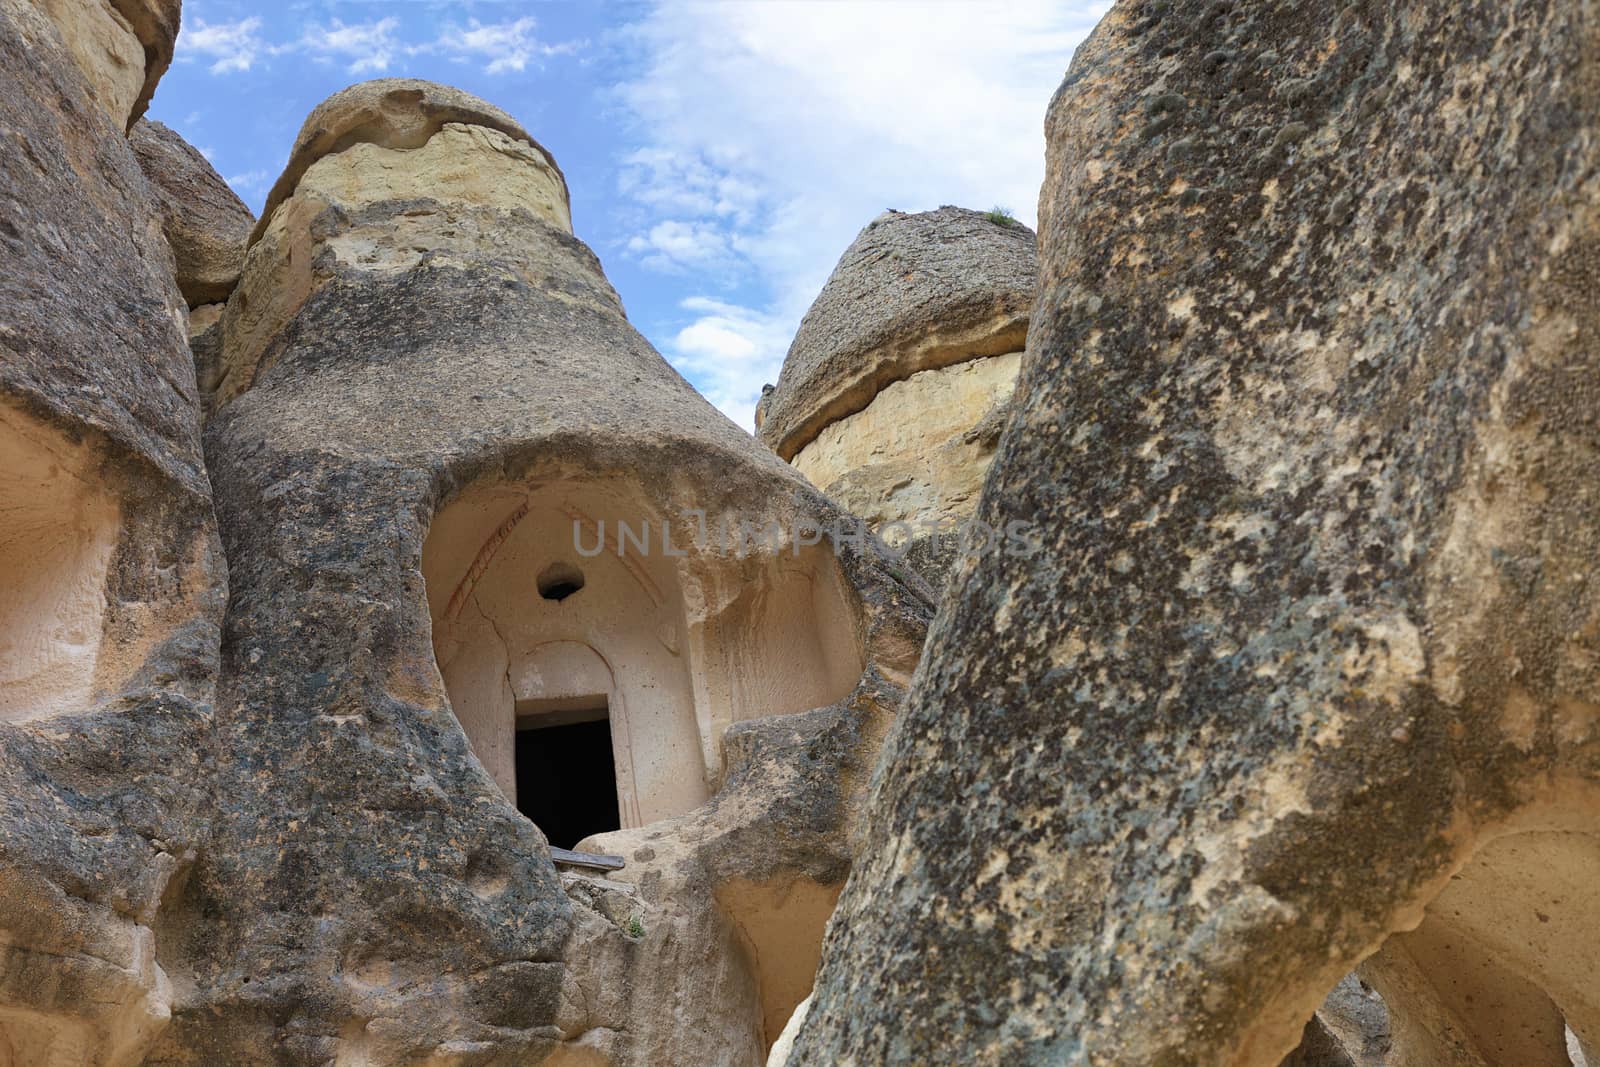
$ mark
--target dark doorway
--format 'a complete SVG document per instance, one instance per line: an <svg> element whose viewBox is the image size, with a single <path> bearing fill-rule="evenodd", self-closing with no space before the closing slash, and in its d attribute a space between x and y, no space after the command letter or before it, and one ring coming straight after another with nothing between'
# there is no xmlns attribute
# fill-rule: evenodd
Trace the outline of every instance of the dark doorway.
<svg viewBox="0 0 1600 1067"><path fill-rule="evenodd" d="M533 716L519 721L515 749L518 808L545 833L552 846L569 849L589 834L621 829L609 719L601 708L590 721L573 722L566 716L548 716L562 722L558 725L543 725L544 716Z"/></svg>

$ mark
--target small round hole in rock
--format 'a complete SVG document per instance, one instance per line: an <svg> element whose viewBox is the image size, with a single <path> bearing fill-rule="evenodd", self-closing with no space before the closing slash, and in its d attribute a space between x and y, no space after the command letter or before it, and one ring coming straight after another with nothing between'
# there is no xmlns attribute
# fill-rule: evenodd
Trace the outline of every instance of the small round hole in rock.
<svg viewBox="0 0 1600 1067"><path fill-rule="evenodd" d="M556 562L544 569L537 577L537 588L542 599L559 602L582 589L585 583L584 575L578 568L566 562Z"/></svg>

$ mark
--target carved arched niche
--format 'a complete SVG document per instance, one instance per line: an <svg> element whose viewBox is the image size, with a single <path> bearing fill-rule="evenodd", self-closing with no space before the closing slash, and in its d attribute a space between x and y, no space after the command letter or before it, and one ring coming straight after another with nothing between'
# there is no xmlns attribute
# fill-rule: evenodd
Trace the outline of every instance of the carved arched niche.
<svg viewBox="0 0 1600 1067"><path fill-rule="evenodd" d="M709 799L721 775L720 740L728 725L742 720L808 710L838 701L853 691L863 666L858 607L826 542L801 547L762 545L739 552L718 547L715 533L697 544L695 523L661 514L638 487L615 481L566 480L526 485L500 485L469 490L437 514L422 553L435 655L452 707L476 755L512 803L518 803L517 756L526 731L608 719L620 829L685 813ZM662 537L670 520L671 545Z"/></svg>
<svg viewBox="0 0 1600 1067"><path fill-rule="evenodd" d="M1600 1048L1600 909L1594 887L1600 883L1600 838L1594 832L1591 795L1584 806L1554 813L1528 812L1504 832L1487 837L1426 906L1420 924L1392 935L1357 971L1381 994L1390 1014L1396 1063L1516 1064L1520 1067L1569 1067L1576 1049L1592 1065Z"/></svg>
<svg viewBox="0 0 1600 1067"><path fill-rule="evenodd" d="M88 446L67 440L59 431L12 408L0 410L0 721L16 722L87 710L95 694L107 602L106 580L120 531L120 507Z"/></svg>

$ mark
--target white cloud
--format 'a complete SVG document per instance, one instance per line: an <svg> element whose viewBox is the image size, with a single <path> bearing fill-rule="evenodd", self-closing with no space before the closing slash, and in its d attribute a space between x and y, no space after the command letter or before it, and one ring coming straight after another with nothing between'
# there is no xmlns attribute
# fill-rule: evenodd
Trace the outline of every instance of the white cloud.
<svg viewBox="0 0 1600 1067"><path fill-rule="evenodd" d="M224 181L242 198L248 200L254 195L267 193L276 175L260 169L247 171L224 177Z"/></svg>
<svg viewBox="0 0 1600 1067"><path fill-rule="evenodd" d="M678 269L707 266L725 280L732 259L743 261L772 296L762 306L739 308L709 300L687 310L698 317L667 347L681 370L727 396L715 402L736 419L753 407L763 380L746 372L770 357L774 336L786 343L839 256L861 227L887 207L916 212L949 203L983 209L1003 205L1032 226L1043 169L1043 115L1077 45L1109 5L1103 0L1010 0L906 6L894 4L818 4L801 0L659 4L634 32L646 58L644 73L620 87L621 97L639 120L641 140L625 160L618 188L644 211L639 231L627 244L631 252L659 257L645 264ZM674 254L678 239L689 253L717 249L721 258ZM752 341L750 352L732 343L732 336Z"/></svg>
<svg viewBox="0 0 1600 1067"><path fill-rule="evenodd" d="M733 235L714 223L669 219L654 224L646 233L634 236L627 243L627 251L641 260L642 264L653 269L680 273L684 268L711 271L728 268L736 261Z"/></svg>
<svg viewBox="0 0 1600 1067"><path fill-rule="evenodd" d="M697 156L660 147L652 147L633 151L623 161L619 182L621 192L657 210L729 217L741 225L748 225L760 200L759 191L746 179L730 171L732 160L719 164Z"/></svg>
<svg viewBox="0 0 1600 1067"><path fill-rule="evenodd" d="M581 42L546 43L535 37L536 20L530 16L487 25L471 18L465 27L448 23L436 41L406 40L401 19L394 17L348 24L334 18L328 25L309 24L298 39L269 45L260 35L262 18L250 17L233 22L209 24L199 19L181 32L177 48L178 61L188 61L197 56L213 59L209 69L214 73L249 71L259 58L285 54L300 54L326 62L343 62L350 74L383 73L398 57L437 53L459 62L482 62L487 73L521 72L539 58L576 53Z"/></svg>
<svg viewBox="0 0 1600 1067"><path fill-rule="evenodd" d="M775 380L793 331L788 321L758 310L699 296L684 301L681 307L695 317L692 323L678 331L667 345L667 355L678 369L692 380L709 400L743 428L753 426L754 407L763 383Z"/></svg>
<svg viewBox="0 0 1600 1067"><path fill-rule="evenodd" d="M536 19L524 17L517 20L484 25L473 18L465 29L454 25L447 27L438 44L438 50L455 59L487 59L486 72L492 74L524 70L531 59L568 52L576 48L573 44L547 45L534 37Z"/></svg>
<svg viewBox="0 0 1600 1067"><path fill-rule="evenodd" d="M400 24L396 18L388 17L376 21L347 25L336 19L328 26L313 25L306 28L299 41L279 50L284 51L300 51L321 59L349 61L346 69L351 73L380 73L386 70L395 56L408 50L395 33Z"/></svg>
<svg viewBox="0 0 1600 1067"><path fill-rule="evenodd" d="M260 55L269 50L259 35L262 19L252 16L232 22L208 23L198 18L182 26L175 50L175 57L180 61L187 61L197 56L212 59L209 70L214 73L242 72L250 69Z"/></svg>

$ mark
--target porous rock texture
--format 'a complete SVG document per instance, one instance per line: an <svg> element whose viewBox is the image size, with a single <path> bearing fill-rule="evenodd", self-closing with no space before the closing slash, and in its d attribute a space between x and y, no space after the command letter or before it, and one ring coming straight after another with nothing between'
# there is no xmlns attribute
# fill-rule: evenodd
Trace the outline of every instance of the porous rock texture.
<svg viewBox="0 0 1600 1067"><path fill-rule="evenodd" d="M629 325L593 254L569 233L566 185L550 157L497 109L446 87L394 78L346 89L312 113L262 220L223 318L222 372L205 441L231 577L217 715L216 809L210 846L174 898L169 971L181 973L172 1016L150 1063L757 1064L810 984L825 922L854 855L856 816L868 769L917 659L930 610L926 586L898 576L878 543L730 548L695 545L691 511L785 529L838 522L839 509L711 408ZM711 795L697 807L584 844L625 856L627 868L601 877L554 868L542 833L512 806L472 747L495 736L452 713L526 681L518 665L549 650L516 645L531 617L576 619L608 574L636 589L633 613L655 629L647 652L699 669L733 633L766 634L764 645L732 644L753 666L722 694L695 693L688 748L629 758L677 761ZM849 666L843 691L814 707L794 680L758 669L800 634L768 609L838 596L845 625L812 640L832 667ZM670 524L678 554L571 556L570 525L627 513ZM590 586L553 606L530 574L501 565L543 551L583 565ZM526 543L558 508L560 537ZM632 615L583 634L597 648Z"/></svg>
<svg viewBox="0 0 1600 1067"><path fill-rule="evenodd" d="M198 404L183 326L184 310L152 195L127 143L121 118L111 121L70 54L62 30L28 0L0 0L0 121L8 146L0 155L0 308L0 732L0 1064L139 1064L169 1017L173 988L158 947L164 896L190 865L205 838L210 800L206 779L225 576L202 455Z"/></svg>
<svg viewBox="0 0 1600 1067"><path fill-rule="evenodd" d="M1040 287L1017 402L977 514L992 524L1024 517L1045 531L1034 559L992 553L958 567L906 709L886 744L863 852L831 926L814 1002L790 1064L1275 1064L1292 1051L1322 997L1356 964L1391 1012L1392 1063L1566 1063L1563 1023L1591 1062L1600 1037L1592 959L1600 922L1595 894L1600 730L1600 598L1592 573L1600 546L1600 351L1600 9L1586 0L1310 5L1285 1L1123 0L1080 49L1048 113Z"/></svg>
<svg viewBox="0 0 1600 1067"><path fill-rule="evenodd" d="M140 119L129 135L136 157L159 198L165 236L174 253L177 283L191 309L225 301L237 282L243 262L246 242L255 221L250 211L199 151L162 123Z"/></svg>
<svg viewBox="0 0 1600 1067"><path fill-rule="evenodd" d="M774 388L764 394L758 414L758 436L831 497L887 536L937 586L961 542L953 527L971 514L1009 405L1027 329L1037 266L1034 232L1006 216L948 206L915 215L888 210L860 231L802 321Z"/></svg>

